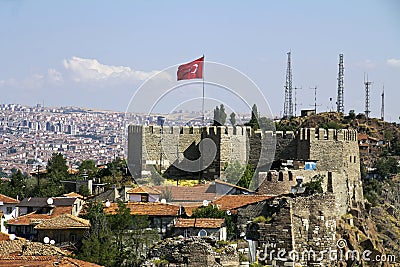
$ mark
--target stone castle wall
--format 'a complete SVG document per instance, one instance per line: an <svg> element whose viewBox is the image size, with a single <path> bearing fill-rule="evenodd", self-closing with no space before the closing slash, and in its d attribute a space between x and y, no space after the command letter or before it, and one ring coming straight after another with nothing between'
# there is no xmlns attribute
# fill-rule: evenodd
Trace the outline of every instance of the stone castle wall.
<svg viewBox="0 0 400 267"><path fill-rule="evenodd" d="M331 260L327 252L336 249L336 217L332 212L335 208L335 195L331 193L314 195L309 197L300 197L292 198L288 197L278 198L273 201L267 202L262 209L257 209L258 213L269 219L264 223L251 223L248 227L246 233L246 238L257 242L258 258L261 263L276 266L297 266L299 263L302 266L336 266L336 262ZM238 210L239 214L246 214L254 210L254 208L246 207ZM288 257L290 253L293 258ZM286 261L281 259L286 257Z"/></svg>
<svg viewBox="0 0 400 267"><path fill-rule="evenodd" d="M184 173L175 168L170 168L172 164L179 162L186 158L193 161L199 157L199 145L202 139L208 138L213 140L217 148L217 153L214 160L201 174L204 179L214 179L218 178L224 169L226 164L230 162L238 161L243 164L249 160L251 150L249 139L252 134L250 127L217 127L213 126L201 127L171 127L130 125L128 129L128 164L135 177L140 177L143 171L149 171L152 166L160 166L160 158L163 171L169 169L170 173L182 176L188 175L196 178L199 175L195 173Z"/></svg>
<svg viewBox="0 0 400 267"><path fill-rule="evenodd" d="M130 125L128 141L128 164L135 177L140 177L143 171L150 170L150 166L160 166L160 153L162 153L161 169L168 171L167 175L180 177L201 178L210 180L220 178L227 163L238 161L243 164L247 162L251 164L260 171L259 188L260 193L276 195L289 193L292 186L296 185L296 176L304 176L304 182L308 182L314 176L319 174L324 176L324 192L333 192L336 196L336 208L342 214L352 205L363 200L362 191L357 134L356 130L345 130L302 128L295 133L291 132L252 131L250 127L228 127L224 126L190 127L182 127L140 126ZM199 144L205 137L213 140L217 148L217 153L213 162L200 173L185 173L177 168L171 168L172 163L180 162L184 158L195 161L199 156ZM317 171L290 170L277 173L263 174L262 171L269 170L270 165L274 159L317 160ZM267 179L269 174L271 179Z"/></svg>

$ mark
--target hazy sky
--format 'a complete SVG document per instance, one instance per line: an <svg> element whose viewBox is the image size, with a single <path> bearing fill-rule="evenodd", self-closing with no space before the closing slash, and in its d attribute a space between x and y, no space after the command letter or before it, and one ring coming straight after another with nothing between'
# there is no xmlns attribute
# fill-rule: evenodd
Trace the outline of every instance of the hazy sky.
<svg viewBox="0 0 400 267"><path fill-rule="evenodd" d="M400 2L395 0L369 1L211 1L72 1L34 0L30 1L0 0L0 103L19 103L29 105L43 102L47 105L80 106L124 111L132 95L142 82L158 71L199 57L205 53L206 60L223 63L239 70L251 78L261 89L270 105L273 113L279 115L283 108L284 91L287 51L292 50L293 85L304 88L298 91L298 110L311 107L314 102L311 87L318 86L318 110L327 110L330 96L336 101L337 88L338 54L343 52L345 64L345 112L355 108L357 114L365 110L363 78L365 71L373 83L371 91L371 110L373 116L380 116L380 95L384 83L386 102L386 120L396 121L400 115Z"/></svg>

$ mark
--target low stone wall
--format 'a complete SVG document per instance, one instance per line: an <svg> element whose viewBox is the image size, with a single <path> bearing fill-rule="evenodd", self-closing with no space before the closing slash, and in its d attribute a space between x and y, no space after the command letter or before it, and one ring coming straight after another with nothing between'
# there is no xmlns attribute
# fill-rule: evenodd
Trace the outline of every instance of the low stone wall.
<svg viewBox="0 0 400 267"><path fill-rule="evenodd" d="M225 246L218 246L215 239L204 237L191 237L189 238L178 237L174 238L168 238L159 242L150 250L149 257L149 261L156 259L164 259L169 262L168 266L180 266L182 265L190 267L204 267L239 266L239 258L235 249L229 245Z"/></svg>

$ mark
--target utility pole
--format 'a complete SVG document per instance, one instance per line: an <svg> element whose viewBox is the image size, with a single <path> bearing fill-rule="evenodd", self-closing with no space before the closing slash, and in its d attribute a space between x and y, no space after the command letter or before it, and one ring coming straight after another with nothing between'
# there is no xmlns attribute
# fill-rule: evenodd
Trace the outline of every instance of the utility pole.
<svg viewBox="0 0 400 267"><path fill-rule="evenodd" d="M384 86L383 84L383 88L381 96L381 120L384 121Z"/></svg>
<svg viewBox="0 0 400 267"><path fill-rule="evenodd" d="M287 66L286 76L285 91L284 113L283 116L286 117L291 117L293 116L293 112L292 93L292 77L291 58L291 52L288 52L287 55L288 55Z"/></svg>
<svg viewBox="0 0 400 267"><path fill-rule="evenodd" d="M297 91L298 89L302 89L302 87L294 87L295 96L294 107L294 115L296 118L297 114L297 107L298 105L302 105L301 103L299 104L297 102Z"/></svg>
<svg viewBox="0 0 400 267"><path fill-rule="evenodd" d="M366 81L365 79L365 74L364 76L365 94L365 113L367 120L369 119L370 111L370 89L372 82L368 81L368 74L367 77Z"/></svg>
<svg viewBox="0 0 400 267"><path fill-rule="evenodd" d="M337 102L336 101L337 107L337 112L340 113L344 113L344 69L343 58L343 54L339 54L339 64L338 79L337 77L338 83Z"/></svg>

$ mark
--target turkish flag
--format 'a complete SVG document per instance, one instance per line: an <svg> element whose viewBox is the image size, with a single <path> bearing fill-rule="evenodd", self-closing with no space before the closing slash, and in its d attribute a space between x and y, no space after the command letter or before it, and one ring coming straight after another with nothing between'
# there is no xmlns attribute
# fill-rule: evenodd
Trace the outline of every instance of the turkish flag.
<svg viewBox="0 0 400 267"><path fill-rule="evenodd" d="M177 81L182 80L191 79L202 78L203 76L203 70L204 56L202 57L197 59L189 63L184 64L179 66L177 72Z"/></svg>

